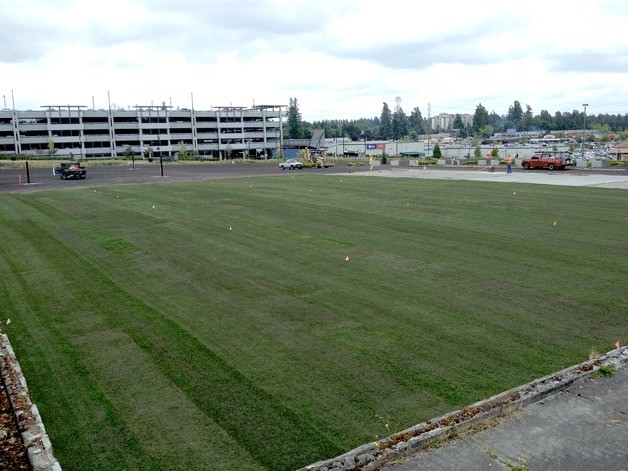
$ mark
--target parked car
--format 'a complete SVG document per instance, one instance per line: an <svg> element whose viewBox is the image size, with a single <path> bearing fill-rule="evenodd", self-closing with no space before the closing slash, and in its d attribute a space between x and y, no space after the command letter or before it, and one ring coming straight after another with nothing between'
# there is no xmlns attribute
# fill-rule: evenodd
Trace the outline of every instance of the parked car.
<svg viewBox="0 0 628 471"><path fill-rule="evenodd" d="M302 163L296 159L289 159L284 162L280 163L279 166L282 170L289 169L289 170L298 169L302 169Z"/></svg>

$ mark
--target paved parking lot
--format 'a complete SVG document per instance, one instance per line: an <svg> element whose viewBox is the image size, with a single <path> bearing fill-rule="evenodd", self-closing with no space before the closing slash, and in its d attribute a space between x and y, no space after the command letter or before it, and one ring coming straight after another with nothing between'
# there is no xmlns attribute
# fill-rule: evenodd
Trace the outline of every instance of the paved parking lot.
<svg viewBox="0 0 628 471"><path fill-rule="evenodd" d="M87 178L83 180L63 180L52 174L52 162L48 168L30 168L30 180L31 184L27 184L25 164L20 168L2 168L0 162L0 193L38 191L56 189L87 188L123 184L142 184L205 180L289 174L317 174L332 173L336 171L352 171L346 162L339 163L334 167L318 169L314 168L299 170L281 170L276 162L263 162L243 161L203 163L163 163L163 177L160 173L160 166L158 162L148 163L143 162L136 165L134 170L131 164L112 166L90 166L90 161L83 163L87 169ZM21 175L22 185L18 184Z"/></svg>
<svg viewBox="0 0 628 471"><path fill-rule="evenodd" d="M26 170L24 165L20 168L3 168L0 164L0 193L22 193L32 191L94 187L124 184L141 184L206 180L243 177L280 175L292 172L296 175L317 174L348 174L387 177L421 178L428 179L457 179L478 181L527 183L628 189L628 169L569 169L561 171L530 170L514 169L513 173L507 174L504 168L498 168L492 173L483 168L456 167L430 167L410 168L406 164L399 167L380 167L370 171L367 166L361 167L349 167L347 161L338 161L334 167L317 169L289 170L282 171L275 162L232 161L234 162L188 164L184 163L163 163L164 175L161 176L159 163L138 163L134 170L131 164L112 166L90 166L90 162L86 162L87 176L85 180L62 180L52 174L52 164L47 168L30 168L30 184L27 184ZM21 176L22 185L18 184Z"/></svg>

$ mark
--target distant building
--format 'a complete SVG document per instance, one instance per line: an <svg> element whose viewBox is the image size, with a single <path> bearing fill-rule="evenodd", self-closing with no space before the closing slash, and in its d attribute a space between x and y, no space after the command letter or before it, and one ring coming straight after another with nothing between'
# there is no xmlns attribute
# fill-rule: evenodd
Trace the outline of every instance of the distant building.
<svg viewBox="0 0 628 471"><path fill-rule="evenodd" d="M453 124L457 114L440 113L440 114L431 118L431 130L441 130L445 131L448 130L453 129ZM469 127L472 126L473 118L472 114L459 114L465 127Z"/></svg>
<svg viewBox="0 0 628 471"><path fill-rule="evenodd" d="M399 157L421 157L425 155L425 143L416 141L373 140L355 141L345 138L330 138L325 140L324 146L328 155L335 155L349 157L380 156L384 153L390 156Z"/></svg>
<svg viewBox="0 0 628 471"><path fill-rule="evenodd" d="M620 141L622 142L617 142L610 145L608 153L614 155L616 160L624 161L628 161L628 141Z"/></svg>
<svg viewBox="0 0 628 471"><path fill-rule="evenodd" d="M217 158L228 153L233 157L271 157L281 149L283 120L285 116L285 105L265 105L248 107L215 107L210 111L187 109L174 110L167 106L136 106L134 110L115 109L101 110L86 109L82 106L43 106L41 111L0 110L0 154L48 155L54 149L54 156L72 156L76 158L116 157L131 152L135 155L174 156L184 143L187 151L207 158Z"/></svg>

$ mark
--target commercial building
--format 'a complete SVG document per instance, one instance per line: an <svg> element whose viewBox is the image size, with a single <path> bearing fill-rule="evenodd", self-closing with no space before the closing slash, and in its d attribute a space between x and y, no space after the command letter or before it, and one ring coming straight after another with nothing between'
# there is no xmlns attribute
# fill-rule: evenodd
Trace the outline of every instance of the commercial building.
<svg viewBox="0 0 628 471"><path fill-rule="evenodd" d="M326 140L324 145L327 154L349 157L356 157L375 156L379 157L384 153L393 157L421 157L425 156L425 143L417 141L397 141L393 140L361 141L353 141L349 139L341 138L331 138Z"/></svg>
<svg viewBox="0 0 628 471"><path fill-rule="evenodd" d="M612 143L609 147L608 153L616 159L614 160L623 161L628 161L628 141L621 141Z"/></svg>
<svg viewBox="0 0 628 471"><path fill-rule="evenodd" d="M264 105L249 107L214 107L208 111L189 109L173 109L168 106L136 106L134 110L114 109L103 110L87 109L83 106L66 105L43 106L41 111L25 111L4 109L0 111L0 154L17 154L82 158L117 157L124 155L149 156L155 157L174 156L182 150L204 158L235 157L263 158L273 156L281 150L283 121L285 117L285 105Z"/></svg>

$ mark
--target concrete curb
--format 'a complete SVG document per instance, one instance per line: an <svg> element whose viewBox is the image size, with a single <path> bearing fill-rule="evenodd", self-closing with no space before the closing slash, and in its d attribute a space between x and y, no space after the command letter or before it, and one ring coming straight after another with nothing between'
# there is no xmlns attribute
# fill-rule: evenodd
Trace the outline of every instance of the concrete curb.
<svg viewBox="0 0 628 471"><path fill-rule="evenodd" d="M27 450L29 462L33 471L61 471L61 467L53 455L52 447L36 405L32 403L24 376L7 336L0 331L0 364L6 388L24 444Z"/></svg>
<svg viewBox="0 0 628 471"><path fill-rule="evenodd" d="M303 467L298 471L347 471L356 470L375 471L389 461L427 447L433 443L455 436L460 431L465 430L477 423L498 417L511 410L524 407L530 404L540 401L592 376L603 366L611 366L617 370L628 364L628 346L611 351L595 359L578 364L491 397L464 408L427 421L375 442L363 445L340 456Z"/></svg>

